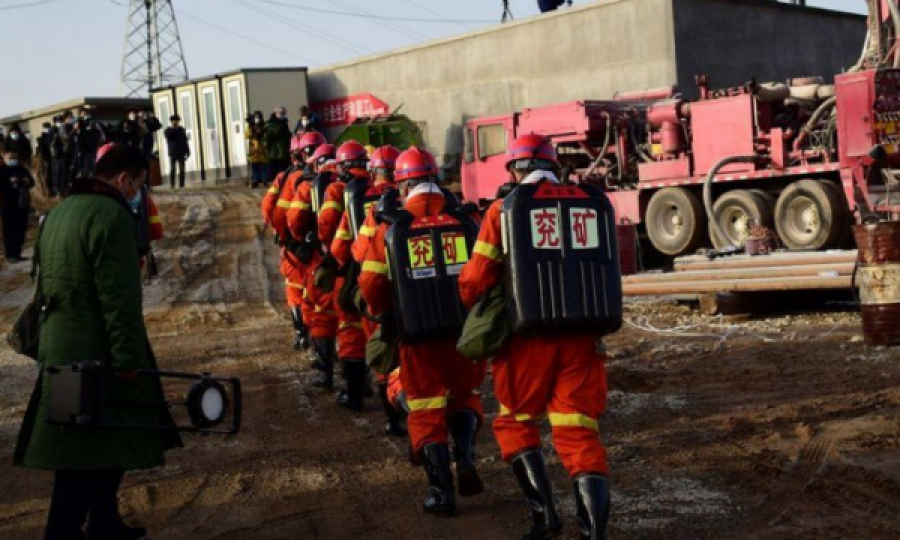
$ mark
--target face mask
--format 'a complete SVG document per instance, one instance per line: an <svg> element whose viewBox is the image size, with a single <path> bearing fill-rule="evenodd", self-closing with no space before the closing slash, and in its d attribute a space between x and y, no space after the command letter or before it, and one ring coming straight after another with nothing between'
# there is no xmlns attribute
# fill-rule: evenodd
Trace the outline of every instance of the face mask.
<svg viewBox="0 0 900 540"><path fill-rule="evenodd" d="M301 125L306 128L309 124L309 120L305 118L304 117L301 121Z"/></svg>
<svg viewBox="0 0 900 540"><path fill-rule="evenodd" d="M9 159L8 161L7 159L7 163L10 167L14 167L18 165L18 160L16 159Z"/></svg>
<svg viewBox="0 0 900 540"><path fill-rule="evenodd" d="M43 131L44 134L49 133L50 129L48 128L44 128Z"/></svg>
<svg viewBox="0 0 900 540"><path fill-rule="evenodd" d="M133 211L136 212L138 211L140 203L142 199L142 193L139 189L134 197L130 202L130 205Z"/></svg>
<svg viewBox="0 0 900 540"><path fill-rule="evenodd" d="M19 133L17 132L15 132L10 135L10 136L13 140L17 140L19 137Z"/></svg>
<svg viewBox="0 0 900 540"><path fill-rule="evenodd" d="M57 128L63 127L63 123L62 122L59 122L55 123L55 125Z"/></svg>
<svg viewBox="0 0 900 540"><path fill-rule="evenodd" d="M136 120L136 116L132 115L129 115L129 120L133 121Z"/></svg>

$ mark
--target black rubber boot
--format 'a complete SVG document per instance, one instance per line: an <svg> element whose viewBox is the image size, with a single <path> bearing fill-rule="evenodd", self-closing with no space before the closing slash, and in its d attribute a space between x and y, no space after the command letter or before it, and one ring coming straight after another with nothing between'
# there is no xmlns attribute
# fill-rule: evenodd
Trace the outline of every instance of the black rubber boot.
<svg viewBox="0 0 900 540"><path fill-rule="evenodd" d="M526 540L538 540L558 537L562 527L555 506L548 472L540 449L530 449L522 452L513 459L512 466L517 479L532 510L532 527L522 538Z"/></svg>
<svg viewBox="0 0 900 540"><path fill-rule="evenodd" d="M574 480L574 486L577 514L582 540L606 540L607 536L606 532L610 507L609 481L607 477L600 474L588 473L577 476Z"/></svg>
<svg viewBox="0 0 900 540"><path fill-rule="evenodd" d="M314 378L311 383L313 387L322 388L333 391L334 354L335 355L333 339L327 338L312 338L312 344L316 354L316 360L312 363L312 367L321 371L321 374Z"/></svg>
<svg viewBox="0 0 900 540"><path fill-rule="evenodd" d="M429 491L423 502L423 512L439 516L450 516L454 514L456 509L452 471L451 471L449 446L444 443L427 444L422 450L424 466L430 486Z"/></svg>
<svg viewBox="0 0 900 540"><path fill-rule="evenodd" d="M407 435L407 429L404 421L405 415L400 411L395 408L388 398L388 385L385 383L379 383L378 388L378 394L385 412L386 417L385 430L385 434L391 436L403 437Z"/></svg>
<svg viewBox="0 0 900 540"><path fill-rule="evenodd" d="M309 342L308 329L304 324L302 318L302 313L300 307L293 307L291 311L292 318L295 331L295 339L293 346L295 350L303 350L308 348Z"/></svg>
<svg viewBox="0 0 900 540"><path fill-rule="evenodd" d="M338 405L354 411L361 411L364 406L364 389L367 383L368 369L364 359L345 359L343 363L344 367L347 387L346 391L342 391L338 396L337 401Z"/></svg>
<svg viewBox="0 0 900 540"><path fill-rule="evenodd" d="M465 409L453 412L450 419L450 429L454 443L453 451L458 481L458 492L460 496L465 497L479 494L484 491L483 483L476 469L474 448L478 427L478 415L472 410Z"/></svg>

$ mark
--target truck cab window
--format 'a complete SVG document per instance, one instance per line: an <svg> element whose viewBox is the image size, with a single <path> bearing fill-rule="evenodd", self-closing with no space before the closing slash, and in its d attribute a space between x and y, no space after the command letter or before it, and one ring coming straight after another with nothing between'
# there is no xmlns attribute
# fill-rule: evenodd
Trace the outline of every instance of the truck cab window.
<svg viewBox="0 0 900 540"><path fill-rule="evenodd" d="M477 131L478 137L478 159L484 159L488 157L505 153L507 149L506 130L504 124L497 124L493 125L487 125L478 127Z"/></svg>
<svg viewBox="0 0 900 540"><path fill-rule="evenodd" d="M470 127L464 130L464 157L465 163L472 163L474 160L474 136L473 131Z"/></svg>

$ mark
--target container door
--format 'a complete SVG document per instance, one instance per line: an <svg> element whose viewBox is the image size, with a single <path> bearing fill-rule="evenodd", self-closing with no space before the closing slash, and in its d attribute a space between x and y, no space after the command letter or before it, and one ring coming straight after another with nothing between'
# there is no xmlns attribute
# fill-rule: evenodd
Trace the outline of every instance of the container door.
<svg viewBox="0 0 900 540"><path fill-rule="evenodd" d="M223 162L220 147L221 138L218 123L218 110L215 93L213 88L204 88L202 91L204 138L204 153L207 158L208 165L208 170L218 169L223 167Z"/></svg>
<svg viewBox="0 0 900 540"><path fill-rule="evenodd" d="M232 167L238 167L246 165L247 161L247 155L245 133L245 112L241 85L242 81L233 81L227 84L228 114L228 119L231 136L229 137L230 143L230 154Z"/></svg>
<svg viewBox="0 0 900 540"><path fill-rule="evenodd" d="M169 124L169 119L172 114L172 109L171 96L168 94L156 96L155 113L157 117L165 127L156 132L157 140L157 147L159 150L161 172L164 177L169 174L168 148L164 133Z"/></svg>
<svg viewBox="0 0 900 540"><path fill-rule="evenodd" d="M186 160L185 167L186 171L198 171L198 156L196 143L195 122L192 94L188 91L184 91L179 94L181 123L185 130L190 150L190 157Z"/></svg>

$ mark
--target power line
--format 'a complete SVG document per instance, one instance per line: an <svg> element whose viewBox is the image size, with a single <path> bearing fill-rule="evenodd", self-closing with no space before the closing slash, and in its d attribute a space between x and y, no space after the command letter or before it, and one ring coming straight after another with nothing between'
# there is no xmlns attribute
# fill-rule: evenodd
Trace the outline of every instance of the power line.
<svg viewBox="0 0 900 540"><path fill-rule="evenodd" d="M237 37L253 43L257 45L301 60L308 65L316 65L319 63L310 59L292 52L284 50L260 41L250 36L245 35L230 29L189 14L181 10L176 10L177 14L198 23L218 30L226 33L233 37Z"/></svg>
<svg viewBox="0 0 900 540"><path fill-rule="evenodd" d="M294 29L318 38L344 50L356 54L371 54L373 51L355 45L332 37L313 28L309 25L305 25L295 20L285 17L279 13L264 9L260 7L252 7L236 0L231 0L232 3L286 25Z"/></svg>
<svg viewBox="0 0 900 540"><path fill-rule="evenodd" d="M490 24L496 22L492 20L473 20L451 19L443 17L439 19L429 18L420 18L400 16L381 16L373 14L366 14L347 11L332 10L298 5L282 1L274 0L255 0L255 1L304 11L357 18L389 21L444 24Z"/></svg>
<svg viewBox="0 0 900 540"><path fill-rule="evenodd" d="M386 27L396 32L404 35L414 40L427 40L431 38L421 33L406 29L387 18L383 18L381 19L373 19L376 23ZM362 9L345 3L339 0L330 0L332 4L335 4L351 11L360 13L370 18L376 17L372 14Z"/></svg>
<svg viewBox="0 0 900 540"><path fill-rule="evenodd" d="M401 0L405 3L413 6L418 8L423 11L430 13L442 19L446 19L445 15L430 8L426 6L420 4L412 0ZM456 22L457 25L467 30L471 27L461 22Z"/></svg>
<svg viewBox="0 0 900 540"><path fill-rule="evenodd" d="M63 0L38 0L36 1L18 5L6 6L0 7L0 11L4 11L20 9L31 7L36 7L42 5L59 2Z"/></svg>

